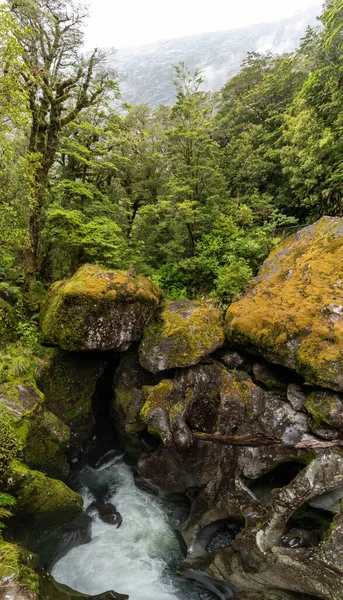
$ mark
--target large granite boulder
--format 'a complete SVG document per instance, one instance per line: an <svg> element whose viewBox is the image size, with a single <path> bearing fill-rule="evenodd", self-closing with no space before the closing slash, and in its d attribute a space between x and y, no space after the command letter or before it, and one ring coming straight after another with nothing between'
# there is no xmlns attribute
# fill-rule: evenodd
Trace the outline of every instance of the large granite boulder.
<svg viewBox="0 0 343 600"><path fill-rule="evenodd" d="M122 271L105 270L96 265L84 265L69 279L53 284L42 309L41 324L42 332L46 342L68 351L101 350L125 351L132 342L140 339L146 322L161 302L162 292L148 280Z"/></svg>
<svg viewBox="0 0 343 600"><path fill-rule="evenodd" d="M263 265L257 277L252 283L242 299L232 304L227 311L225 327L228 342L259 354L271 361L295 370L309 382L338 391L343 389L343 218L324 217L313 225L305 228L287 240L270 255Z"/></svg>
<svg viewBox="0 0 343 600"><path fill-rule="evenodd" d="M34 469L38 469L49 476L63 479L68 475L69 467L66 457L66 452L69 444L70 436L69 428L57 417L45 408L44 397L32 382L18 380L11 383L4 383L0 385L0 416L13 428L21 442L23 457L27 465Z"/></svg>
<svg viewBox="0 0 343 600"><path fill-rule="evenodd" d="M170 369L195 365L203 358L209 355L222 346L224 342L224 333L222 320L220 312L214 307L203 303L187 301L173 301L165 304L161 313L156 315L148 324L145 329L139 352L142 366L153 373Z"/></svg>

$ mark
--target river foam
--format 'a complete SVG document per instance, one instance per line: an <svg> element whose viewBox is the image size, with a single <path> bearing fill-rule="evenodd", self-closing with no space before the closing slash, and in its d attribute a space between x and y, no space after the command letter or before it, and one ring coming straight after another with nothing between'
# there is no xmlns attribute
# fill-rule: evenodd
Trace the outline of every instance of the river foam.
<svg viewBox="0 0 343 600"><path fill-rule="evenodd" d="M176 565L181 558L180 546L176 535L159 498L146 493L136 488L131 470L120 457L95 470L87 466L80 474L80 492L84 498L85 510L94 501L105 495L106 501L114 504L122 516L123 522L120 528L104 523L97 515L92 518L92 539L89 543L73 548L53 566L52 574L58 582L63 583L78 591L93 595L112 589L119 593L128 594L131 600L173 600L209 598L205 590L183 589L184 584L179 584L173 574L172 567Z"/></svg>

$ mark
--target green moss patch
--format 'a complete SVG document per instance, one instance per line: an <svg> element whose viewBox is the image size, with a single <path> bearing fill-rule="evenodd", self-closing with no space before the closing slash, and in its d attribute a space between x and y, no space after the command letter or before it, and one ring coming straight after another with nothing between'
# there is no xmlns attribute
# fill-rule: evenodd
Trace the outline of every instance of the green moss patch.
<svg viewBox="0 0 343 600"><path fill-rule="evenodd" d="M11 526L20 540L24 540L35 532L41 532L48 528L60 525L77 517L81 513L83 502L82 498L60 481L48 477L39 471L31 470L24 463L14 462L11 466L11 471L7 481L8 489L16 498L16 519Z"/></svg>
<svg viewBox="0 0 343 600"><path fill-rule="evenodd" d="M39 579L33 568L37 565L37 557L33 554L25 550L20 546L7 543L0 538L0 587L7 586L9 594L11 590L11 586L18 584L28 589L37 594L39 590Z"/></svg>
<svg viewBox="0 0 343 600"><path fill-rule="evenodd" d="M203 303L186 301L166 302L161 313L156 315L149 323L145 329L139 351L140 361L143 367L154 373L173 368L190 366L195 364L222 346L224 342L224 333L222 319L219 311L215 307Z"/></svg>
<svg viewBox="0 0 343 600"><path fill-rule="evenodd" d="M16 314L12 306L5 301L0 297L0 347L16 339L17 335L17 327L18 323Z"/></svg>
<svg viewBox="0 0 343 600"><path fill-rule="evenodd" d="M14 430L21 442L23 458L30 467L38 469L51 476L65 478L70 470L65 455L69 443L70 435L69 428L54 415L45 409L43 395L34 384L23 382L8 383L0 385L0 413Z"/></svg>

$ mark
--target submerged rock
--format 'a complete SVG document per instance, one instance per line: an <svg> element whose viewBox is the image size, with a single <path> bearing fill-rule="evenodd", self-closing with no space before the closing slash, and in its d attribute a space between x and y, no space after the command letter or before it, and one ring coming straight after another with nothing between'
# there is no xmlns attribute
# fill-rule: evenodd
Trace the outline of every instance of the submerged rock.
<svg viewBox="0 0 343 600"><path fill-rule="evenodd" d="M187 367L195 364L222 346L224 342L224 331L220 312L214 307L203 303L187 301L178 301L174 302L167 302L164 306L161 313L156 315L146 326L139 351L141 365L146 369L154 373L178 367Z"/></svg>
<svg viewBox="0 0 343 600"><path fill-rule="evenodd" d="M47 343L69 351L100 350L122 351L127 349L132 342L139 340L146 322L161 302L162 292L148 280L122 271L105 270L96 265L83 265L70 279L55 283L51 286L48 297L43 306L41 316L41 326L43 335Z"/></svg>
<svg viewBox="0 0 343 600"><path fill-rule="evenodd" d="M310 548L318 545L320 538L318 532L314 531L307 530L300 528L293 528L282 534L281 539L283 546L291 548Z"/></svg>
<svg viewBox="0 0 343 600"><path fill-rule="evenodd" d="M118 529L121 525L123 520L121 514L117 511L115 506L109 502L100 503L95 501L90 504L87 510L88 513L92 514L93 512L97 513L102 521L108 524L115 525Z"/></svg>
<svg viewBox="0 0 343 600"><path fill-rule="evenodd" d="M313 225L302 230L287 240L270 255L263 265L257 277L252 283L242 299L232 304L226 314L226 335L230 344L235 344L259 354L274 362L295 370L309 382L338 391L343 390L343 283L343 218L324 217Z"/></svg>

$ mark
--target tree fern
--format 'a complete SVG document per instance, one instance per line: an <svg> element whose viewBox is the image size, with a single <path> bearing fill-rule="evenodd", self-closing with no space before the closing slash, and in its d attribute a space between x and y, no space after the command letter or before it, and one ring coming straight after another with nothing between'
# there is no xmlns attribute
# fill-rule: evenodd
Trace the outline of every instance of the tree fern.
<svg viewBox="0 0 343 600"><path fill-rule="evenodd" d="M4 528L6 526L5 525L2 520L12 516L12 512L8 509L15 507L16 501L14 497L8 494L1 492L0 493L0 530Z"/></svg>

